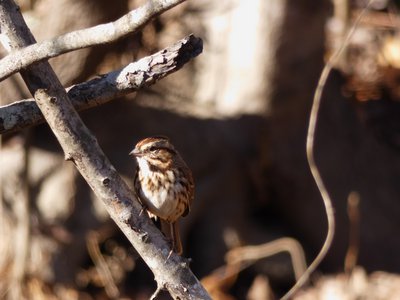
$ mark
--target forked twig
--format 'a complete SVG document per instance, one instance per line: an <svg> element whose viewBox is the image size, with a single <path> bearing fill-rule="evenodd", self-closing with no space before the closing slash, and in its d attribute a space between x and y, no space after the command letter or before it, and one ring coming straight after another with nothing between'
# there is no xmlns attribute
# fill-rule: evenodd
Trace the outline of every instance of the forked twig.
<svg viewBox="0 0 400 300"><path fill-rule="evenodd" d="M314 96L309 121L309 125L307 134L306 149L307 158L311 172L322 198L326 213L328 225L328 231L323 246L318 254L297 282L292 287L281 299L284 300L288 299L292 296L306 283L310 276L316 269L325 257L332 243L335 229L335 222L334 211L331 198L325 186L315 161L314 152L314 140L319 109L320 107L323 90L326 84L327 79L332 69L339 60L342 53L345 49L358 24L374 0L370 0L367 5L358 16L342 44L329 59L322 70Z"/></svg>

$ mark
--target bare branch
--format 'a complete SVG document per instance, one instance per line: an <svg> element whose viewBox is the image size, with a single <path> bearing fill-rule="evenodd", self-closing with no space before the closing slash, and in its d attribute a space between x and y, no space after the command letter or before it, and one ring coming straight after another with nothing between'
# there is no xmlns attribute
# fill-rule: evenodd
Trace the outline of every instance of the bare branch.
<svg viewBox="0 0 400 300"><path fill-rule="evenodd" d="M164 49L150 56L141 59L119 70L111 72L89 81L67 88L68 95L75 109L79 111L103 104L111 100L133 92L143 87L151 85L169 74L178 70L186 63L202 52L202 40L191 35ZM45 122L43 116L34 99L28 99L15 102L6 106L0 107L0 134L15 131L30 126L36 125Z"/></svg>
<svg viewBox="0 0 400 300"><path fill-rule="evenodd" d="M208 294L188 267L188 263L182 258L174 253L169 257L170 248L165 238L153 225L145 214L140 215L141 206L134 197L126 184L101 150L95 138L83 123L71 103L67 94L50 66L46 61L32 65L21 73L50 127L56 136L65 153L66 159L72 161L98 197L102 200L110 215L132 244L155 275L158 286L168 289L172 297L176 299L210 299ZM14 2L10 0L1 0L0 5L0 20L1 30L8 38L12 47L23 47L35 42ZM148 1L153 4L157 1ZM164 0L163 4L169 1Z"/></svg>
<svg viewBox="0 0 400 300"><path fill-rule="evenodd" d="M5 57L0 62L0 81L15 73L20 71L33 63L60 55L64 53L92 46L110 43L135 32L155 17L169 9L185 1L186 0L170 0L166 1L160 0L148 0L144 5L132 11L115 21L85 29L71 32L58 37L35 44L11 53ZM11 42L7 40L6 36L2 36L2 43L9 51L11 46Z"/></svg>

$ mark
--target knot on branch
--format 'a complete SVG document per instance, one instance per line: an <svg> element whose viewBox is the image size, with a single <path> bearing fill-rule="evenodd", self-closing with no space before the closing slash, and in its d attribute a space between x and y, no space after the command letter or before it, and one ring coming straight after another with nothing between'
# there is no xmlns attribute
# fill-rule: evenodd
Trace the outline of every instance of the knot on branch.
<svg viewBox="0 0 400 300"><path fill-rule="evenodd" d="M104 186L108 186L110 182L110 179L107 177L106 177L102 179L102 183Z"/></svg>

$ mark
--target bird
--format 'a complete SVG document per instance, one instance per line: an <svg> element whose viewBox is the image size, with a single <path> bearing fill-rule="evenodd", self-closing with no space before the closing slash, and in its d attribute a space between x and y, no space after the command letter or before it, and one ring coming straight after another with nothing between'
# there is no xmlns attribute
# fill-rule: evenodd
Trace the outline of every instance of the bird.
<svg viewBox="0 0 400 300"><path fill-rule="evenodd" d="M178 224L178 219L185 216L190 212L190 208L194 197L194 184L192 172L178 152L167 137L163 136L152 136L140 140L129 154L130 155L136 157L137 165L134 181L134 187L135 193L144 208L148 213L151 218L160 219L161 229L163 233L172 243L172 251L180 255L184 252L183 251Z"/></svg>

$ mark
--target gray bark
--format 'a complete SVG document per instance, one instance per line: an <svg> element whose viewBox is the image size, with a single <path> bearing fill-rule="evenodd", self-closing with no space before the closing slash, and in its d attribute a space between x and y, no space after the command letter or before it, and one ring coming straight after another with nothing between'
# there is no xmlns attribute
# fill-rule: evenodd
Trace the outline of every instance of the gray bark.
<svg viewBox="0 0 400 300"><path fill-rule="evenodd" d="M166 48L150 56L146 57L123 68L98 77L87 82L75 85L67 89L67 93L75 109L79 111L101 105L118 97L120 97L144 87L149 86L168 75L178 70L186 63L199 54L202 50L202 44L201 40L191 35L179 41L175 45ZM28 99L15 102L6 106L0 107L0 134L18 130L45 122L44 118L34 99Z"/></svg>

